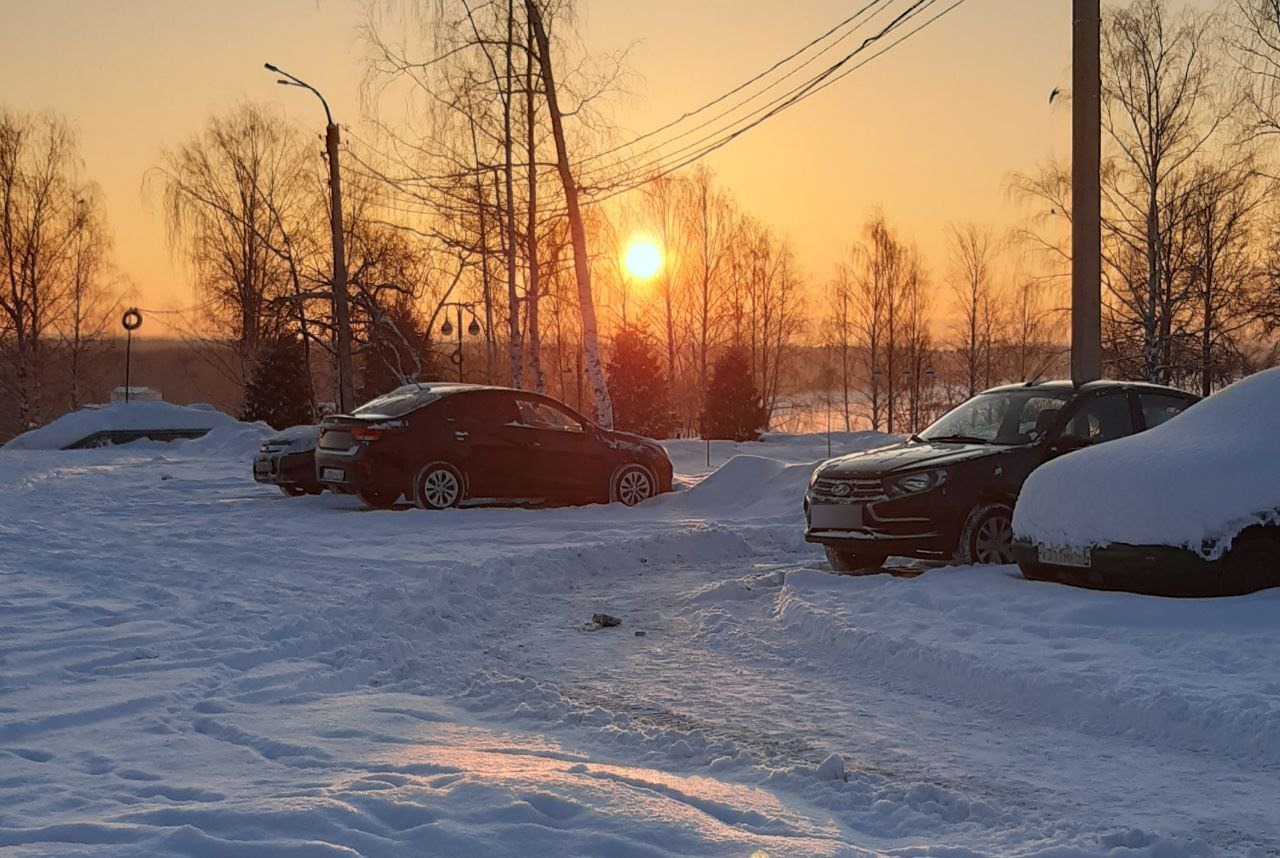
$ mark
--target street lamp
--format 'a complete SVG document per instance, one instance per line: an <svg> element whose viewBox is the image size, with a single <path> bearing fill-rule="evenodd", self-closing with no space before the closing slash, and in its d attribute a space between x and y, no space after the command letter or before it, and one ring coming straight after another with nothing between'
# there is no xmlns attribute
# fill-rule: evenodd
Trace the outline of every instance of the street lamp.
<svg viewBox="0 0 1280 858"><path fill-rule="evenodd" d="M471 320L465 331L474 337L479 336L483 329L474 311L474 303L451 301L440 303L440 309L452 308L456 309L457 321L456 327L457 335L457 347L451 356L451 360L457 367L459 383L463 381L463 313L464 309L470 316ZM450 337L455 329L455 324L446 316L440 330L445 337Z"/></svg>
<svg viewBox="0 0 1280 858"><path fill-rule="evenodd" d="M326 115L326 142L330 179L330 209L333 268L332 286L334 317L337 330L337 343L339 386L339 411L346 413L354 404L351 333L349 316L341 199L340 174L338 156L340 139L338 126L334 123L327 101L314 87L269 63L263 63L266 69L283 77L276 82L281 85L299 87L310 91L320 100Z"/></svg>

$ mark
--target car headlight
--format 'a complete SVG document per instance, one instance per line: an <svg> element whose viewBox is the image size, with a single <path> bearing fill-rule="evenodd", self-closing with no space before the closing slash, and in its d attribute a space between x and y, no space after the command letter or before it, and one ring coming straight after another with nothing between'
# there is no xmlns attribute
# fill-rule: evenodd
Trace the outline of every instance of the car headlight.
<svg viewBox="0 0 1280 858"><path fill-rule="evenodd" d="M819 478L822 467L817 467L812 472L808 484L808 489L813 489L814 486Z"/></svg>
<svg viewBox="0 0 1280 858"><path fill-rule="evenodd" d="M947 481L948 471L940 469L913 473L894 479L886 480L886 490L891 497L896 497L919 493L939 487Z"/></svg>

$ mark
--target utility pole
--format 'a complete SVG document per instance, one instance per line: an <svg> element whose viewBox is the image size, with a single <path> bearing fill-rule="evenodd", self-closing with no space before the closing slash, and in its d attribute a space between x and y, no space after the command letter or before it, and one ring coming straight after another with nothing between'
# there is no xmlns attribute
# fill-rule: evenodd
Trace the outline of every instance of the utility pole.
<svg viewBox="0 0 1280 858"><path fill-rule="evenodd" d="M339 158L340 131L338 126L334 121L326 100L314 87L269 63L264 63L265 68L286 78L276 81L281 85L301 87L313 93L321 101L326 117L326 147L329 170L331 234L333 261L332 290L333 313L336 330L338 369L338 412L347 414L354 405L351 329L350 324L342 213Z"/></svg>
<svg viewBox="0 0 1280 858"><path fill-rule="evenodd" d="M1081 384L1101 377L1101 220L1100 168L1101 148L1100 14L1100 0L1073 0L1072 209L1072 270L1071 375L1074 383Z"/></svg>

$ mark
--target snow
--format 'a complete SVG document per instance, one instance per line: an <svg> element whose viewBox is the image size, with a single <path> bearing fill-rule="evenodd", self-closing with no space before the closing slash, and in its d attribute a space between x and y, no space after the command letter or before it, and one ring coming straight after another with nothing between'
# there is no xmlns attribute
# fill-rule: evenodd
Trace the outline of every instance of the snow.
<svg viewBox="0 0 1280 858"><path fill-rule="evenodd" d="M1025 483L1016 507L1013 524L1016 535L1040 544L1077 547L1116 544L1186 546L1212 559L1222 555L1238 532L1261 520L1275 520L1280 511L1280 372L1279 367L1252 375L1205 399L1176 418L1143 433L1070 453L1037 469Z"/></svg>
<svg viewBox="0 0 1280 858"><path fill-rule="evenodd" d="M0 853L34 855L950 856L1165 858L1272 855L1280 851L1280 775L1279 590L1210 602L1155 599L1025 582L1012 567L934 569L916 578L833 576L803 535L802 489L815 460L826 455L826 436L772 437L754 444L713 443L710 474L703 442L667 442L686 490L628 507L367 511L351 498L329 495L288 499L251 481L248 458L266 427L230 425L197 441L66 452L0 451ZM833 437L833 455L884 442L884 436ZM596 612L620 617L621 626L589 630Z"/></svg>
<svg viewBox="0 0 1280 858"><path fill-rule="evenodd" d="M290 427L273 433L266 440L274 446L279 445L281 454L286 454L309 451L317 446L319 434L319 425L305 424Z"/></svg>
<svg viewBox="0 0 1280 858"><path fill-rule="evenodd" d="M209 429L239 425L235 418L215 410L205 404L185 406L159 401L137 401L126 403L121 402L69 412L43 426L15 437L2 446L7 450L60 450L98 432L114 430Z"/></svg>

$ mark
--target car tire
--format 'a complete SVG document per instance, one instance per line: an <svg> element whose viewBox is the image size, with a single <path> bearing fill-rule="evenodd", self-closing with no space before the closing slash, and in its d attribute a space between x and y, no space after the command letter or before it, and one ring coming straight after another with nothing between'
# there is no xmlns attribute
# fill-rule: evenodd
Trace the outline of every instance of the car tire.
<svg viewBox="0 0 1280 858"><path fill-rule="evenodd" d="M955 563L962 565L1009 564L1015 562L1012 550L1013 537L1012 526L1012 508L1003 504L987 504L975 508L968 516L953 558Z"/></svg>
<svg viewBox="0 0 1280 858"><path fill-rule="evenodd" d="M627 506L634 506L656 495L657 491L657 481L652 471L644 465L629 463L616 469L610 481L609 499L611 503L621 503Z"/></svg>
<svg viewBox="0 0 1280 858"><path fill-rule="evenodd" d="M872 574L879 573L887 559L885 555L858 553L834 546L827 545L823 547L832 570L844 574Z"/></svg>
<svg viewBox="0 0 1280 858"><path fill-rule="evenodd" d="M1280 586L1280 529L1259 527L1252 527L1238 535L1223 559L1223 573L1224 583L1229 594L1245 594L1271 587Z"/></svg>
<svg viewBox="0 0 1280 858"><path fill-rule="evenodd" d="M437 461L429 464L420 470L414 484L414 502L420 509L437 510L455 507L464 499L466 482L463 473L455 466L447 462Z"/></svg>
<svg viewBox="0 0 1280 858"><path fill-rule="evenodd" d="M376 509L390 509L400 497L400 493L373 489L365 489L357 492L358 498L367 506Z"/></svg>
<svg viewBox="0 0 1280 858"><path fill-rule="evenodd" d="M285 496L290 498L297 497L307 494L307 490L300 486L293 484L279 484L278 487Z"/></svg>

